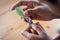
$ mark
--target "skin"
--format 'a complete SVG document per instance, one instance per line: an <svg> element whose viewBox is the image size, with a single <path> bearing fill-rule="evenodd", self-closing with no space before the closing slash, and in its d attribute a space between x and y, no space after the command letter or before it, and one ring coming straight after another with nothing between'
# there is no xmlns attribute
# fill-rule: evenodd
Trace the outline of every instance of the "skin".
<svg viewBox="0 0 60 40"><path fill-rule="evenodd" d="M33 20L41 20L48 21L53 19L60 18L60 10L58 13L57 11L59 10L57 6L56 8L55 5L53 5L47 1L45 0L41 0L43 1L39 0L42 1L40 3L35 1L22 1L18 2L12 6L11 10L14 10L16 6L26 5L28 8L24 9L25 12L24 13L25 16L30 16ZM41 3L42 2L44 3ZM34 6L34 4L35 4L35 5ZM42 6L42 7L41 8L41 6ZM57 12L57 13L56 14L56 12ZM37 15L37 13L38 13L38 14ZM26 14L27 14L28 15L26 15Z"/></svg>
<svg viewBox="0 0 60 40"><path fill-rule="evenodd" d="M12 6L11 10L14 10L16 6L26 5L28 8L24 9L24 16L28 16L32 18L30 19L36 20L40 20L49 21L53 19L60 18L60 4L59 6L60 2L59 0L58 1L59 4L57 6L57 3L51 3L50 1L46 0L36 0L40 2L32 1L22 1L18 2L14 5ZM41 29L42 26L38 23L34 23L30 25L29 24L28 28L23 31L22 35L23 35L29 39L27 40L51 40L53 39L48 36L43 28ZM29 3L30 3L30 4L29 5ZM34 6L34 4L35 4L35 5ZM30 6L31 5L33 6ZM26 36L26 34L27 34L27 35Z"/></svg>
<svg viewBox="0 0 60 40"><path fill-rule="evenodd" d="M52 40L46 33L45 31L39 23L36 23L32 24L26 29L22 32L22 36L23 35L29 39L27 40Z"/></svg>

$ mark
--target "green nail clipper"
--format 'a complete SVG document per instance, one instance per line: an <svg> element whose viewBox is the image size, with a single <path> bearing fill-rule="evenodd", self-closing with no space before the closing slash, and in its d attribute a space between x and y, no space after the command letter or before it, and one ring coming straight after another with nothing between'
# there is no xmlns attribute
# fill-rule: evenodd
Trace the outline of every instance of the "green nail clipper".
<svg viewBox="0 0 60 40"><path fill-rule="evenodd" d="M15 9L18 15L22 17L20 18L22 18L26 19L29 24L32 24L33 23L31 18L29 17L25 17L23 13L24 13L23 9L20 7L16 7Z"/></svg>

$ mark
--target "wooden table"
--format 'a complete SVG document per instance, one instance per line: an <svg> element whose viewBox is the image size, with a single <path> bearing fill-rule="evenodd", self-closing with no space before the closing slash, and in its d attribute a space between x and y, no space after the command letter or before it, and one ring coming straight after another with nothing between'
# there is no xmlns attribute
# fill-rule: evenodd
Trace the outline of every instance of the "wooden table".
<svg viewBox="0 0 60 40"><path fill-rule="evenodd" d="M8 6L5 6L6 7L2 6L2 7L0 7L1 9L0 10L2 10L0 14L0 40L28 40L25 37L21 35L22 30L23 31L29 25L22 20L22 21L19 15L16 14L15 11L10 11L8 10L6 12L3 12L3 10L5 10L8 7L9 10L9 7ZM50 21L37 21L37 20L33 20L33 21L35 23L35 22L39 22L43 27L46 30L47 33L50 37L55 38L58 36L58 32L57 31L60 28L60 19L55 19ZM2 8L5 8L5 9ZM2 12L3 12L3 15ZM12 4L12 3L11 3ZM3 10L2 9L3 9ZM2 14L2 15L1 14Z"/></svg>

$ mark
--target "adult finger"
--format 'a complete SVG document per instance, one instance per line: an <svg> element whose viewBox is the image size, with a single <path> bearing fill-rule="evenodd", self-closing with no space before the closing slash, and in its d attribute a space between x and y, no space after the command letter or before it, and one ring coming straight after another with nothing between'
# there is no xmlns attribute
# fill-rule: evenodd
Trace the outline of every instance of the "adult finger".
<svg viewBox="0 0 60 40"><path fill-rule="evenodd" d="M19 1L14 4L13 5L11 8L12 11L13 9L14 11L15 7L25 5L29 7L27 8L32 8L38 5L41 5L39 2L30 0L21 0Z"/></svg>

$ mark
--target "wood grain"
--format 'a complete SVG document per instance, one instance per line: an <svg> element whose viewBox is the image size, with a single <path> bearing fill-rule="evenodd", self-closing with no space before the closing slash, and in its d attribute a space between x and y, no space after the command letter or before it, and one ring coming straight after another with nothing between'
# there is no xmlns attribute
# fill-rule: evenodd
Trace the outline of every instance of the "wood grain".
<svg viewBox="0 0 60 40"><path fill-rule="evenodd" d="M12 2L12 0L9 1L8 3L10 4L7 4L7 2L8 0L6 0L5 2L3 0L1 0L0 4L1 4L1 7L0 7L1 9L0 9L0 14L2 14L3 13L3 15L0 15L0 40L28 40L24 36L22 36L21 31L23 31L29 25L22 20L21 20L20 16L16 14L15 11L9 11L9 7L15 2L19 0L15 0ZM39 22L41 26L42 25L42 27L44 28L48 35L53 38L53 39L56 38L58 36L58 32L57 31L58 31L58 29L60 29L60 19L55 19L50 21L38 21L38 20L33 20L34 23ZM10 5L10 6L7 5ZM5 3L3 4L3 3ZM12 3L11 2L12 2ZM4 10L5 10L5 11Z"/></svg>

